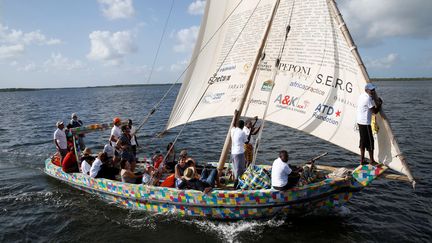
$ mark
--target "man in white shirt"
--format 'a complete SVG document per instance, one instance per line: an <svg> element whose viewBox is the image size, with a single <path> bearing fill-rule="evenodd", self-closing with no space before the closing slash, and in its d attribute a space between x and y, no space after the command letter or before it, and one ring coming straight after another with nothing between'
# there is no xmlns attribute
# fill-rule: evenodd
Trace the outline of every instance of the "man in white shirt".
<svg viewBox="0 0 432 243"><path fill-rule="evenodd" d="M58 152L60 153L61 157L61 161L63 161L63 159L66 155L68 151L67 148L67 142L66 135L64 129L64 125L63 121L58 121L56 124L57 128L55 132L54 133L54 143L56 146Z"/></svg>
<svg viewBox="0 0 432 243"><path fill-rule="evenodd" d="M111 130L110 139L109 137L109 142L114 149L114 153L113 162L116 163L120 161L120 152L116 145L117 142L122 133L120 126L121 125L121 121L119 117L115 117L113 120L113 124L114 124L113 128Z"/></svg>
<svg viewBox="0 0 432 243"><path fill-rule="evenodd" d="M293 170L290 167L288 163L289 155L288 157L288 152L285 150L283 150L279 152L279 158L274 161L272 167L271 176L272 188L276 189L277 190L284 191L289 189L297 184L299 177L294 175L292 179L291 179L289 175L292 174Z"/></svg>
<svg viewBox="0 0 432 243"><path fill-rule="evenodd" d="M247 141L247 139L246 135L243 131L244 126L244 122L243 120L239 120L237 124L235 124L236 118L233 121L233 127L231 130L231 138L232 142L231 151L231 158L233 167L233 171L235 182L237 183L239 177L243 174L246 169L246 166L244 152L244 145ZM235 116L237 116L239 111L235 110Z"/></svg>
<svg viewBox="0 0 432 243"><path fill-rule="evenodd" d="M372 113L377 114L380 109L382 104L382 100L378 97L375 91L376 86L370 82L365 85L365 93L362 93L359 97L357 105L357 123L359 128L360 138L359 149L360 147L361 156L360 163L364 165L364 158L365 150L367 150L369 154L370 158L370 163L374 165L375 161L373 156L374 144L374 139L372 134L371 121Z"/></svg>
<svg viewBox="0 0 432 243"><path fill-rule="evenodd" d="M120 126L121 125L121 121L120 118L116 117L113 119L113 123L114 125L112 129L111 128L111 132L110 136L109 141L114 148L116 143L118 139L121 135L122 134Z"/></svg>
<svg viewBox="0 0 432 243"><path fill-rule="evenodd" d="M138 143L135 134L136 136L136 129L133 125L133 123L131 119L128 119L128 124L130 128L130 131L131 139L130 139L132 147L132 152L135 158L136 158L137 150Z"/></svg>

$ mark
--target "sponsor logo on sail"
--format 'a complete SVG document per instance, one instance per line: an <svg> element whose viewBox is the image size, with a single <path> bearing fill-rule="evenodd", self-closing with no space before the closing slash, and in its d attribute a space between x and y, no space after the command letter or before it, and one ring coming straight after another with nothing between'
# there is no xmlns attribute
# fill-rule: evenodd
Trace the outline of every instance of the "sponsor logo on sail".
<svg viewBox="0 0 432 243"><path fill-rule="evenodd" d="M318 104L314 111L312 115L314 118L328 123L337 126L339 125L339 121L341 117L342 113L342 111L330 105L328 105L320 103L321 104Z"/></svg>
<svg viewBox="0 0 432 243"><path fill-rule="evenodd" d="M261 62L258 66L258 70L263 71L272 71L272 65L267 63L268 62L263 61L265 62Z"/></svg>
<svg viewBox="0 0 432 243"><path fill-rule="evenodd" d="M261 91L268 91L268 92L272 90L274 83L272 80L268 80L264 82L263 83L263 84L261 88Z"/></svg>
<svg viewBox="0 0 432 243"><path fill-rule="evenodd" d="M267 101L260 100L256 99L252 99L248 102L251 104L261 105L265 106L267 105Z"/></svg>
<svg viewBox="0 0 432 243"><path fill-rule="evenodd" d="M229 84L228 87L228 89L244 89L245 85L246 84Z"/></svg>
<svg viewBox="0 0 432 243"><path fill-rule="evenodd" d="M252 66L252 64L250 63L245 63L243 66L243 70L244 72L248 72Z"/></svg>
<svg viewBox="0 0 432 243"><path fill-rule="evenodd" d="M280 63L279 68L280 71L284 71L292 73L300 74L309 76L311 71L311 68L306 66L304 66L288 63Z"/></svg>
<svg viewBox="0 0 432 243"><path fill-rule="evenodd" d="M306 100L301 99L300 97L296 97L289 95L287 95L279 94L275 100L274 99L274 104L276 104L276 107L284 109L286 109L298 112L304 114L306 113L306 108L309 106L310 102Z"/></svg>
<svg viewBox="0 0 432 243"><path fill-rule="evenodd" d="M221 102L225 94L226 93L220 92L218 93L210 93L205 95L202 100L202 103L208 104L212 104Z"/></svg>
<svg viewBox="0 0 432 243"><path fill-rule="evenodd" d="M351 106L353 108L357 108L357 106L354 101L351 100L347 98L335 95L335 96L332 98L336 101L345 105Z"/></svg>
<svg viewBox="0 0 432 243"><path fill-rule="evenodd" d="M225 82L230 80L231 76L232 75L222 75L216 76L218 75L213 75L213 76L209 78L208 83L211 84L222 82Z"/></svg>
<svg viewBox="0 0 432 243"><path fill-rule="evenodd" d="M352 83L341 79L337 77L335 77L328 75L326 76L322 74L318 74L315 80L316 83L321 85L331 87L331 88L350 93L352 93L353 87Z"/></svg>
<svg viewBox="0 0 432 243"><path fill-rule="evenodd" d="M219 72L224 72L236 69L236 65L234 64L227 64L223 66L219 69Z"/></svg>
<svg viewBox="0 0 432 243"><path fill-rule="evenodd" d="M308 85L302 84L296 81L292 81L290 84L290 87L293 87L305 90L306 91L324 96L325 95L325 91L322 90L317 87L310 86Z"/></svg>

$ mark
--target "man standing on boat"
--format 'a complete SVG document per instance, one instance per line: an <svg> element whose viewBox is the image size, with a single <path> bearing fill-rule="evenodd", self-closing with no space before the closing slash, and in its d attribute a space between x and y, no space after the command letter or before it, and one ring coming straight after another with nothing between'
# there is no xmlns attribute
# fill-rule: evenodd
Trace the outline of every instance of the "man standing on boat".
<svg viewBox="0 0 432 243"><path fill-rule="evenodd" d="M71 118L71 120L69 124L71 125L71 128L74 128L83 126L83 122L82 121L78 119L78 117L76 113L72 113ZM84 151L85 147L84 138L85 135L83 134L79 134L78 137L78 143L81 151Z"/></svg>
<svg viewBox="0 0 432 243"><path fill-rule="evenodd" d="M57 150L60 154L61 158L61 162L62 162L68 151L67 148L67 142L66 135L64 129L64 125L63 121L58 121L56 124L57 128L55 132L54 133L54 143L56 146Z"/></svg>
<svg viewBox="0 0 432 243"><path fill-rule="evenodd" d="M358 100L357 115L357 122L359 130L360 136L360 142L359 146L361 154L360 164L364 164L365 149L369 152L370 159L370 164L376 163L374 159L373 153L374 149L374 139L372 134L371 121L372 113L378 113L382 105L382 100L376 95L375 90L376 86L370 82L365 85L365 93L361 94Z"/></svg>
<svg viewBox="0 0 432 243"><path fill-rule="evenodd" d="M254 120L250 119L247 120L243 129L243 131L246 135L247 139L247 143L244 144L244 151L245 149L244 155L245 153L246 168L249 166L253 159L253 152L254 140L252 136L252 135L256 135L259 131L261 127L255 127L256 124L258 120L258 119L257 115L256 117L255 115Z"/></svg>
<svg viewBox="0 0 432 243"><path fill-rule="evenodd" d="M243 131L244 125L244 121L239 119L236 125L235 121L237 120L237 116L239 115L237 109L235 112L235 118L233 121L231 132L231 138L232 142L231 151L231 158L233 167L233 171L235 182L235 187L239 177L243 174L246 169L246 165L244 151L244 144L247 143L247 139L246 135Z"/></svg>
<svg viewBox="0 0 432 243"><path fill-rule="evenodd" d="M114 155L113 159L114 163L121 161L119 156L120 154L119 150L116 145L118 140L122 133L121 131L120 124L121 126L121 121L119 117L115 117L113 120L113 127L112 127L110 136L109 141L110 145L114 148Z"/></svg>

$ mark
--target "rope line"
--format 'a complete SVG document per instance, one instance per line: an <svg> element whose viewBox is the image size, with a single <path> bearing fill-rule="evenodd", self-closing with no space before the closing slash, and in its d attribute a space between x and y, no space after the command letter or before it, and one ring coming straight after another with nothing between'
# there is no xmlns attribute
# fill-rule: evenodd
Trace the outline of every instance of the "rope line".
<svg viewBox="0 0 432 243"><path fill-rule="evenodd" d="M187 66L178 77L171 85L169 89L168 89L160 100L154 105L150 111L146 116L142 122L137 128L136 132L138 132L147 121L152 114L156 111L162 102L168 95L174 87L183 76L186 72L196 60L197 60L201 53L208 45L213 39L220 30L225 24L239 6L243 1L244 0L241 0L225 19L222 23L208 40L199 51L197 55L194 57L192 59Z"/></svg>
<svg viewBox="0 0 432 243"><path fill-rule="evenodd" d="M218 72L223 65L227 58L231 52L234 46L237 42L243 32L254 14L256 11L258 7L261 2L261 0L260 0L255 7L241 30L237 36L235 40L219 66L216 71L215 74ZM208 83L208 84L202 95L193 109L185 123L183 125L179 132L176 136L173 142L173 146L175 145L183 131L188 124L193 114L199 105L202 99L211 85L211 83ZM168 156L169 152L164 156L164 162L167 156ZM239 6L237 5L236 9Z"/></svg>

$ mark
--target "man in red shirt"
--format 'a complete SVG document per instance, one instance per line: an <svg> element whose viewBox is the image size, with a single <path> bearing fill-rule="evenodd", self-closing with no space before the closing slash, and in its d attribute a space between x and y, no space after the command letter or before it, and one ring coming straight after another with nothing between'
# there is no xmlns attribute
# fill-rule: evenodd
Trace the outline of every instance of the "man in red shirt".
<svg viewBox="0 0 432 243"><path fill-rule="evenodd" d="M67 173L72 173L79 172L78 166L75 154L73 148L66 154L62 162L62 170Z"/></svg>

